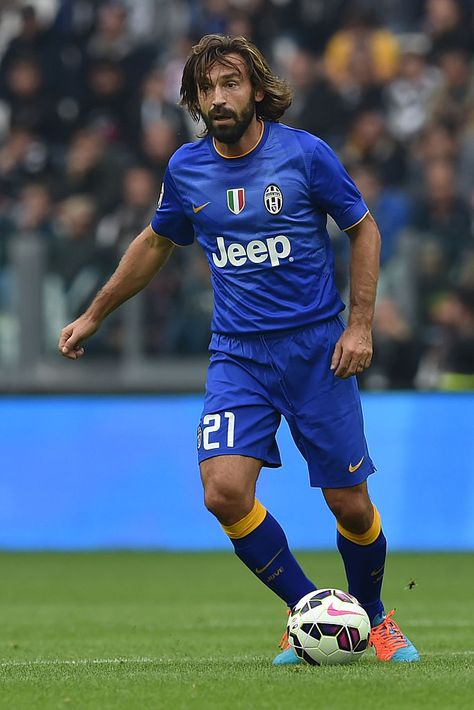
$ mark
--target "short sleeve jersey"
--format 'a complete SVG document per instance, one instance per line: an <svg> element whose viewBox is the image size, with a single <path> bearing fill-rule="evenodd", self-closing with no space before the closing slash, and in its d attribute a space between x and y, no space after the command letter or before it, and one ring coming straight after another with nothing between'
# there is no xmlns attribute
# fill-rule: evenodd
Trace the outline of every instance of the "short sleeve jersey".
<svg viewBox="0 0 474 710"><path fill-rule="evenodd" d="M213 333L246 334L294 329L331 318L345 308L334 283L334 259L326 227L327 215L331 215L341 230L345 230L359 222L368 211L359 191L329 146L309 133L272 122L265 122L260 142L248 154L234 158L223 157L216 149L210 137L183 146L172 156L165 175L159 206L151 223L154 231L181 246L189 245L196 239L204 250L210 267L214 296Z"/></svg>

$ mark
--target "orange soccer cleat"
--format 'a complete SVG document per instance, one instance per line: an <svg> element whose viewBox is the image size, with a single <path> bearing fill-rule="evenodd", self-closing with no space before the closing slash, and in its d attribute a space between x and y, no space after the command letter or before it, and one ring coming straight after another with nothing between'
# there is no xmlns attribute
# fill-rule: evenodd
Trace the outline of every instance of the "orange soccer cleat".
<svg viewBox="0 0 474 710"><path fill-rule="evenodd" d="M395 610L393 610L387 613L385 617L379 617L374 620L376 624L372 627L369 644L374 647L375 653L377 658L382 661L407 662L419 661L419 655L416 649L410 641L402 632L398 625L392 618Z"/></svg>
<svg viewBox="0 0 474 710"><path fill-rule="evenodd" d="M297 656L291 647L288 640L288 627L286 627L282 637L279 643L279 647L281 651L273 660L273 665L294 665L303 663L302 659ZM288 618L292 611L288 609Z"/></svg>

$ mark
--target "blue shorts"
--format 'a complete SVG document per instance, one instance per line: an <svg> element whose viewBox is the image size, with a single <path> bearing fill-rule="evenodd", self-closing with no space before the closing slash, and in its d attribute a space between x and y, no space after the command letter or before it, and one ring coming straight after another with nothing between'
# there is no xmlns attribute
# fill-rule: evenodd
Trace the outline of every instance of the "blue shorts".
<svg viewBox="0 0 474 710"><path fill-rule="evenodd" d="M203 412L199 423L197 441L199 462L218 455L237 454L259 459L268 467L281 467L281 459L275 437L282 415L286 418L296 445L307 462L311 487L336 488L358 485L376 470L369 455L364 434L363 419L356 378L340 379L329 369L334 347L345 327L339 317L309 327L281 334L264 334L252 336L236 337L214 334L210 346L211 354Z"/></svg>

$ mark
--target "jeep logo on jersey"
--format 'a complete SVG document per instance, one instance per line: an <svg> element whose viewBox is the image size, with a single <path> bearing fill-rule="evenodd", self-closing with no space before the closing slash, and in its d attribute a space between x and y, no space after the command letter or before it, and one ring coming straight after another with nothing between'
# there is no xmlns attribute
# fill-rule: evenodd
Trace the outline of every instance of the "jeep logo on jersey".
<svg viewBox="0 0 474 710"><path fill-rule="evenodd" d="M274 184L270 184L266 189L264 193L264 203L266 208L269 213L276 215L281 211L283 204L283 196L281 191L279 187Z"/></svg>
<svg viewBox="0 0 474 710"><path fill-rule="evenodd" d="M212 258L216 267L220 268L224 268L228 262L233 266L238 267L249 261L256 264L264 262L269 258L271 266L279 266L281 260L289 256L291 252L291 244L288 238L282 234L265 240L252 240L245 246L240 243L232 243L226 249L224 237L217 237L217 244L218 254L213 253ZM288 261L294 261L291 256Z"/></svg>
<svg viewBox="0 0 474 710"><path fill-rule="evenodd" d="M237 215L244 209L245 205L245 192L244 188L236 188L227 190L227 206L231 212Z"/></svg>

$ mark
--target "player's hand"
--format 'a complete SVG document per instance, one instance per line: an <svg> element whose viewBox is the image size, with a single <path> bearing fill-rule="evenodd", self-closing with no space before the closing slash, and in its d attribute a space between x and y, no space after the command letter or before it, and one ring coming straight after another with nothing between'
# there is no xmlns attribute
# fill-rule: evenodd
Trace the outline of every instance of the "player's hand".
<svg viewBox="0 0 474 710"><path fill-rule="evenodd" d="M336 376L344 379L361 373L370 366L372 358L372 337L370 328L363 326L348 326L337 342L334 351L331 363L331 369Z"/></svg>
<svg viewBox="0 0 474 710"><path fill-rule="evenodd" d="M60 335L58 346L59 352L65 357L71 359L78 359L84 355L84 349L81 344L82 342L95 333L99 326L96 322L92 321L86 316L82 315L76 320L63 328Z"/></svg>

